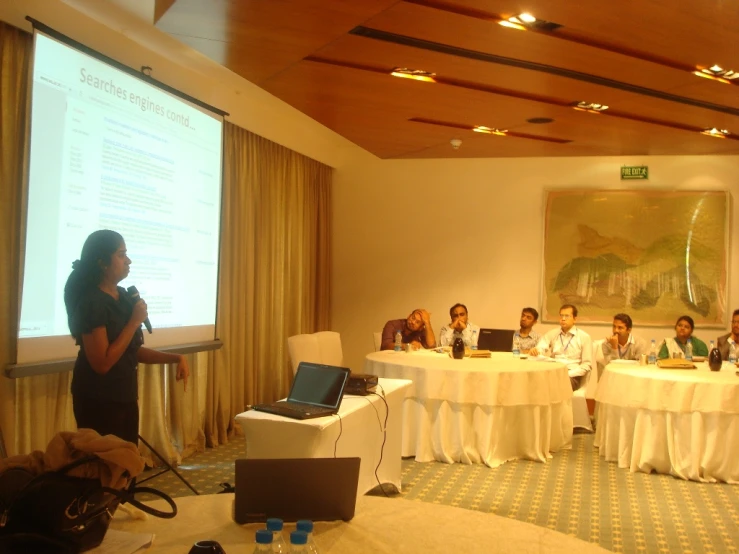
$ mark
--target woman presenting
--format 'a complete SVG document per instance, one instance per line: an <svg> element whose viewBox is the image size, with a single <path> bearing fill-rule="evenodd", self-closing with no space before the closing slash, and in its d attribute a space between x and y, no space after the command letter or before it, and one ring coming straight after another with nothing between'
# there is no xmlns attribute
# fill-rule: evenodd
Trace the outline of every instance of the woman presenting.
<svg viewBox="0 0 739 554"><path fill-rule="evenodd" d="M127 255L126 246L122 236L112 230L98 230L89 235L83 246L80 259L75 261L64 290L64 298L70 331L80 349L74 366L71 390L73 398L73 411L78 428L91 428L102 435L111 434L137 444L139 424L137 367L139 362L147 364L177 363L176 380L183 380L186 391L189 369L184 356L156 351L143 347L142 323L148 316L146 303L140 299L133 300L118 283L127 277L131 262Z"/></svg>

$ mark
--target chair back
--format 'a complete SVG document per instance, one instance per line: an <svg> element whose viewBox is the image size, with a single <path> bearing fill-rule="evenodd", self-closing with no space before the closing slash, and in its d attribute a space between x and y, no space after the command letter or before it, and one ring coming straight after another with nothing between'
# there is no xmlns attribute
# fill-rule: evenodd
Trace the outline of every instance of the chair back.
<svg viewBox="0 0 739 554"><path fill-rule="evenodd" d="M340 334L332 331L323 331L315 333L295 335L287 339L289 355L294 374L300 362L304 361L318 363L335 366L343 367L343 355Z"/></svg>
<svg viewBox="0 0 739 554"><path fill-rule="evenodd" d="M382 333L380 332L374 332L373 335L374 347L375 351L380 351L381 347L382 339Z"/></svg>
<svg viewBox="0 0 739 554"><path fill-rule="evenodd" d="M606 339L599 339L594 341L593 342L592 367L587 377L587 383L584 383L586 399L594 399L597 386L600 377L605 366L603 354L603 344Z"/></svg>

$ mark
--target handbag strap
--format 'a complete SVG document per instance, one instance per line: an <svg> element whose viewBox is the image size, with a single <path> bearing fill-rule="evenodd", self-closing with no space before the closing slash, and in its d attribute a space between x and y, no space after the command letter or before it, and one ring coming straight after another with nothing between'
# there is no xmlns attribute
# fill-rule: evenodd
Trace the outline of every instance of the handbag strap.
<svg viewBox="0 0 739 554"><path fill-rule="evenodd" d="M178 512L177 507L173 499L165 493L156 489L148 487L136 487L132 490L128 489L120 490L102 486L102 490L119 498L122 503L128 503L145 512L156 517L167 519L174 518ZM171 513L156 509L135 499L134 495L138 493L148 493L163 499L171 507Z"/></svg>

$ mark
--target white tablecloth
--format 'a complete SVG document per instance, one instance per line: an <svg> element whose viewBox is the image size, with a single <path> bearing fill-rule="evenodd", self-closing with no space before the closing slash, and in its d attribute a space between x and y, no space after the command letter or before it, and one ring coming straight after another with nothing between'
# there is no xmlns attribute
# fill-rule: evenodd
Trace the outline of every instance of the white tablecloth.
<svg viewBox="0 0 739 554"><path fill-rule="evenodd" d="M401 499L368 496L360 499L354 519L349 522L315 522L314 539L321 554L383 554L410 553L439 554L457 553L474 554L535 554L607 554L606 549L545 528L499 516L447 506ZM172 520L162 520L151 517L146 521L133 520L119 508L110 528L131 533L154 533L156 537L150 549L151 554L184 554L196 541L217 540L228 554L251 553L254 548L256 530L264 528L264 524L239 525L232 521L233 494L220 494L176 498L179 514ZM295 524L286 524L283 534L287 541ZM163 509L163 500L152 504Z"/></svg>
<svg viewBox="0 0 739 554"><path fill-rule="evenodd" d="M389 409L386 441L383 449L383 428L387 412L385 404L378 395L360 396L344 395L339 412L340 417L333 416L304 420L296 420L253 410L236 415L236 420L240 423L246 438L246 458L304 458L335 457L361 457L358 497L379 485L378 481L393 484L399 491L401 487L401 450L402 404L405 392L412 384L409 380L379 379L378 394L384 393ZM374 474L379 462L377 479Z"/></svg>
<svg viewBox="0 0 739 554"><path fill-rule="evenodd" d="M495 467L509 460L521 458L545 462L554 451L571 446L573 426L572 411L572 391L566 367L557 361L545 362L512 358L510 353L493 353L491 358L454 360L445 354L424 351L411 353L388 351L370 353L365 360L365 372L383 377L410 379L414 383L407 391L403 407L403 437L402 454L423 462L435 460L451 463L482 463Z"/></svg>
<svg viewBox="0 0 739 554"><path fill-rule="evenodd" d="M666 473L685 479L706 482L724 481L731 483L739 482L739 383L733 364L725 364L720 372L711 372L705 363L697 363L698 370L671 370L611 363L605 369L596 393L598 422L595 439L595 444L604 458L632 471Z"/></svg>

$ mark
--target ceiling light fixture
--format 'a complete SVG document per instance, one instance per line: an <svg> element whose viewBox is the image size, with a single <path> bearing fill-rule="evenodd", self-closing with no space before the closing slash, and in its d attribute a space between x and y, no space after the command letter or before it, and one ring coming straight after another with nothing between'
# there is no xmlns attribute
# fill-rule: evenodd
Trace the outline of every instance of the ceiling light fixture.
<svg viewBox="0 0 739 554"><path fill-rule="evenodd" d="M525 30L530 29L542 31L553 31L560 27L560 24L538 19L534 16L528 13L521 13L521 14L504 19L498 21L499 25L509 28L520 30Z"/></svg>
<svg viewBox="0 0 739 554"><path fill-rule="evenodd" d="M571 104L573 108L579 111L584 111L590 113L601 113L608 109L610 106L596 103L592 103L584 101L580 101L578 102L574 102Z"/></svg>
<svg viewBox="0 0 739 554"><path fill-rule="evenodd" d="M436 75L437 74L420 70L404 68L396 68L389 74L392 76L410 79L427 82L436 82L435 79Z"/></svg>
<svg viewBox="0 0 739 554"><path fill-rule="evenodd" d="M697 76L716 80L723 83L730 84L732 80L739 78L739 72L728 69L724 69L717 65L715 65L709 68L704 68L698 67L696 71L692 72Z"/></svg>
<svg viewBox="0 0 739 554"><path fill-rule="evenodd" d="M716 128L706 129L701 132L701 134L718 138L726 138L730 133L729 131L724 129L720 130Z"/></svg>
<svg viewBox="0 0 739 554"><path fill-rule="evenodd" d="M471 129L476 132L487 134L491 134L501 136L507 136L508 131L495 128L491 128L484 126L476 126Z"/></svg>

